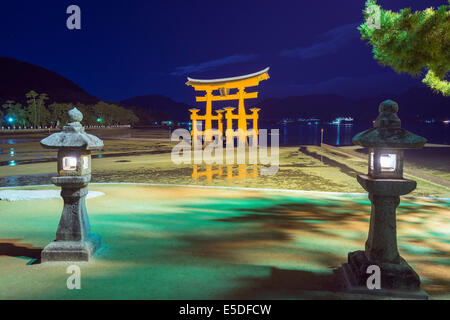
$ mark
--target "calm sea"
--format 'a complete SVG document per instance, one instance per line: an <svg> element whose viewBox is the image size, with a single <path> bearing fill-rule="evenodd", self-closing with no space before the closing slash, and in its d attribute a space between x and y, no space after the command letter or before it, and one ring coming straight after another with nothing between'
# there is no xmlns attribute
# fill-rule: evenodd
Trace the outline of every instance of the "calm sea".
<svg viewBox="0 0 450 320"><path fill-rule="evenodd" d="M280 139L280 145L288 146L293 145L320 145L321 137L321 129L324 129L323 141L327 144L337 146L346 146L353 145L352 140L354 135L371 127L370 125L360 124L343 124L339 125L325 124L316 124L312 123L309 125L306 123L290 123L286 124L280 124L267 126L262 125L261 128L272 129L279 129ZM414 133L427 138L428 143L450 145L450 124L436 123L429 124L413 123L402 123L402 127Z"/></svg>
<svg viewBox="0 0 450 320"><path fill-rule="evenodd" d="M287 123L289 124L270 124L272 125L263 124L259 125L261 129L279 129L279 141L281 146L310 145L320 145L321 137L321 129L324 129L323 141L327 144L337 146L348 146L353 145L352 140L354 135L371 127L370 125L362 124L343 124L339 125L327 124ZM428 143L450 145L450 124L436 123L427 124L415 123L402 123L402 127L414 133L427 138ZM41 139L35 138L26 138L22 137L14 138L4 138L0 137L0 144L8 144L12 145L27 142L38 141ZM152 137L153 129L132 129L123 131L124 135L128 137L134 136L134 132L145 139L147 133ZM116 131L115 135L121 136ZM167 137L169 139L169 132Z"/></svg>

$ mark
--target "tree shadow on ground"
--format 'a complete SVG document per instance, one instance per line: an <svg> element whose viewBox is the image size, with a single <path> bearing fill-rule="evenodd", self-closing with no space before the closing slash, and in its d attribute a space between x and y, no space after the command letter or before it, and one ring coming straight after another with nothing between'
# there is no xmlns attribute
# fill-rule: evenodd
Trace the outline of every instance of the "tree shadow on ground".
<svg viewBox="0 0 450 320"><path fill-rule="evenodd" d="M345 174L353 178L355 178L358 174L362 173L356 171L350 167L346 165L332 159L326 156L318 154L314 152L309 151L306 147L300 147L299 150L301 152L308 156L313 157L313 158L322 162L326 165L333 167L339 168L340 171Z"/></svg>
<svg viewBox="0 0 450 320"><path fill-rule="evenodd" d="M318 235L333 237L334 236L329 234L327 225L334 224L339 224L344 225L363 221L367 218L367 214L364 214L367 206L359 204L346 202L345 210L345 214L337 214L334 210L344 209L335 204L321 205L306 203L280 203L269 207L257 208L248 208L235 210L243 213L237 216L215 219L216 221L238 223L260 223L261 230L276 230L279 232L290 232L293 230L299 230L312 232ZM285 239L291 238L286 235Z"/></svg>
<svg viewBox="0 0 450 320"><path fill-rule="evenodd" d="M249 277L237 279L243 283L243 287L232 292L225 299L275 299L278 297L285 297L311 299L327 299L339 293L345 292L345 287L342 276L342 269L334 269L332 273L323 274L300 270L285 270L273 267L271 267L269 277Z"/></svg>
<svg viewBox="0 0 450 320"><path fill-rule="evenodd" d="M22 239L0 239L0 256L7 256L11 257L29 259L30 261L26 264L29 265L40 264L41 260L41 256L42 248L35 247L30 244L18 244Z"/></svg>

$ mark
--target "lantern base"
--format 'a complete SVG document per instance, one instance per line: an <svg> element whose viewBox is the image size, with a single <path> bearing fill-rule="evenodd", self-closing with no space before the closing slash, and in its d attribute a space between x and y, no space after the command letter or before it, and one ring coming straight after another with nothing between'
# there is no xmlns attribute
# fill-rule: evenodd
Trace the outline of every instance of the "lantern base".
<svg viewBox="0 0 450 320"><path fill-rule="evenodd" d="M420 279L418 275L404 259L400 257L400 263L396 264L392 263L384 263L370 262L366 256L365 251L356 251L348 254L348 263L343 263L342 267L347 290L352 293L366 294L386 297L412 299L428 299L428 294L420 289ZM380 269L381 289L369 289L367 286L367 280L373 273L367 273L368 266L377 265Z"/></svg>
<svg viewBox="0 0 450 320"><path fill-rule="evenodd" d="M367 175L361 174L357 176L357 180L362 187L367 191L372 194L383 196L400 196L405 195L411 192L415 189L417 185L416 181L402 178L403 179L388 179L374 178Z"/></svg>
<svg viewBox="0 0 450 320"><path fill-rule="evenodd" d="M41 262L43 263L47 262L66 261L89 261L93 257L95 253L101 246L101 237L95 234L91 234L88 238L82 241L54 241L47 245L44 249L41 254Z"/></svg>

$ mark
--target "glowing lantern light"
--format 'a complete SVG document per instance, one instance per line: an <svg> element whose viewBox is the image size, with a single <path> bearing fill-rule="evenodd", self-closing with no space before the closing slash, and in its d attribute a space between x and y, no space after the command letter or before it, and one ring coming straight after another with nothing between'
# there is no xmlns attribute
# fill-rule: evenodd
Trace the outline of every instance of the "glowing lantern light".
<svg viewBox="0 0 450 320"><path fill-rule="evenodd" d="M76 170L77 166L77 158L73 157L64 157L62 161L62 164L63 170L70 171Z"/></svg>

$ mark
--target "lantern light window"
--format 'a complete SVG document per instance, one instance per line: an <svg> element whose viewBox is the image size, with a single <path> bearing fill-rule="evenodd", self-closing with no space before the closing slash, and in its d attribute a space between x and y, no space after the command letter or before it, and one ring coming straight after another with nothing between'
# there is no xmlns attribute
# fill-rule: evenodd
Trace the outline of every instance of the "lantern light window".
<svg viewBox="0 0 450 320"><path fill-rule="evenodd" d="M390 172L391 172L395 171L396 165L396 155L394 154L381 154L379 159L380 163L381 171Z"/></svg>
<svg viewBox="0 0 450 320"><path fill-rule="evenodd" d="M372 170L374 170L374 154L372 151L370 154L370 170L374 171Z"/></svg>
<svg viewBox="0 0 450 320"><path fill-rule="evenodd" d="M88 169L89 167L89 160L87 156L84 156L83 159L83 169Z"/></svg>
<svg viewBox="0 0 450 320"><path fill-rule="evenodd" d="M77 166L77 159L74 157L64 157L62 162L63 164L63 170L69 171L73 171L76 170Z"/></svg>

